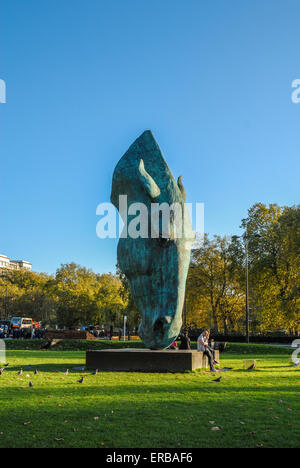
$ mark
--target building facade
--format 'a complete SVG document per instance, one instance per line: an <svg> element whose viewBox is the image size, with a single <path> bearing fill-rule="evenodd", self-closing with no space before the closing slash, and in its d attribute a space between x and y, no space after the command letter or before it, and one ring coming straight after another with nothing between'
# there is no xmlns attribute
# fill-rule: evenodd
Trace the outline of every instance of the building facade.
<svg viewBox="0 0 300 468"><path fill-rule="evenodd" d="M32 264L29 262L22 260L10 260L7 256L0 254L0 270L24 270L31 271L32 269Z"/></svg>

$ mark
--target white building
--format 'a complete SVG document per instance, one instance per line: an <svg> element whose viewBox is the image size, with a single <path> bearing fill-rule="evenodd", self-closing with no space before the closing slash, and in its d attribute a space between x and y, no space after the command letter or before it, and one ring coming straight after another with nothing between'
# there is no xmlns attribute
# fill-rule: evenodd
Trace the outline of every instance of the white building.
<svg viewBox="0 0 300 468"><path fill-rule="evenodd" d="M31 271L32 267L32 264L26 261L22 260L10 260L7 256L3 255L0 254L0 271L1 269L20 270L24 270Z"/></svg>

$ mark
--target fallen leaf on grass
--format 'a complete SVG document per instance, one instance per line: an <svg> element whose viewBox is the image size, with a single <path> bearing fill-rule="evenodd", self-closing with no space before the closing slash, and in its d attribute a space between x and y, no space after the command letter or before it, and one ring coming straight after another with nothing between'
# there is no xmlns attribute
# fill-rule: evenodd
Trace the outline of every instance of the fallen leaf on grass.
<svg viewBox="0 0 300 468"><path fill-rule="evenodd" d="M215 426L217 427L212 427L211 430L214 431L219 431L220 429L220 427L219 427Z"/></svg>

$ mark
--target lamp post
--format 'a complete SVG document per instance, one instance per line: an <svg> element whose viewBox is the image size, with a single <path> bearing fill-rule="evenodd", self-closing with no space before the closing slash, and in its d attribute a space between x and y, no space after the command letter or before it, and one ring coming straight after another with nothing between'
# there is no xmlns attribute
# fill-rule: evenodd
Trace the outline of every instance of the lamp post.
<svg viewBox="0 0 300 468"><path fill-rule="evenodd" d="M124 335L124 341L126 341L126 327L127 317L125 314L124 319L124 331L123 329Z"/></svg>
<svg viewBox="0 0 300 468"><path fill-rule="evenodd" d="M8 291L7 287L7 283L4 285L5 289L5 304L4 302L5 310L5 318L7 321L7 289ZM1 279L5 280L6 278L7 277L3 274L1 274Z"/></svg>
<svg viewBox="0 0 300 468"><path fill-rule="evenodd" d="M232 236L232 240L236 240L241 238L244 240L245 250L246 260L245 265L246 287L246 298L245 302L246 302L245 306L246 310L246 342L249 343L250 341L250 329L249 322L250 324L249 302L249 239L259 238L263 237L259 234L255 234L251 235L246 232L241 236Z"/></svg>

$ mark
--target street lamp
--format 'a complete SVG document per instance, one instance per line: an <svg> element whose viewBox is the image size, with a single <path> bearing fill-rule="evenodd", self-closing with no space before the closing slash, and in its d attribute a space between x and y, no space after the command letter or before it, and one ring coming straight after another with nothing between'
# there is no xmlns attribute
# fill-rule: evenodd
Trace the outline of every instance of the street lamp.
<svg viewBox="0 0 300 468"><path fill-rule="evenodd" d="M236 240L242 238L244 241L246 256L246 269L245 267L246 273L246 342L248 343L250 342L249 321L250 323L249 304L249 239L259 238L263 237L259 234L253 234L251 235L246 232L241 236L232 236L232 240Z"/></svg>
<svg viewBox="0 0 300 468"><path fill-rule="evenodd" d="M124 330L123 328L124 336L124 341L126 341L126 327L127 317L128 316L124 315Z"/></svg>
<svg viewBox="0 0 300 468"><path fill-rule="evenodd" d="M5 288L5 292L6 290L5 295L5 318L7 321L7 290L8 292L7 282L4 286ZM1 279L5 280L6 278L7 277L3 274L0 275Z"/></svg>

